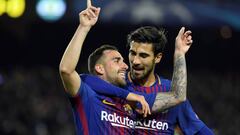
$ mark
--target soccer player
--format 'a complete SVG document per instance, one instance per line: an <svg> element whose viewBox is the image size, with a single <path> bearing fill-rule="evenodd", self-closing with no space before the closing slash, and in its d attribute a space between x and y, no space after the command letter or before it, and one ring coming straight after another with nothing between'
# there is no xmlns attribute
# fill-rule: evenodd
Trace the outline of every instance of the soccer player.
<svg viewBox="0 0 240 135"><path fill-rule="evenodd" d="M59 68L61 77L66 91L68 93L70 101L72 106L78 135L86 135L121 134L132 134L132 129L134 126L134 116L135 114L130 106L125 99L132 101L137 101L141 103L141 107L144 115L150 113L148 104L149 103L152 106L155 96L154 94L146 96L146 99L149 99L147 104L143 96L137 95L125 90L114 95L122 98L113 98L114 94L109 93L112 96L106 96L98 93L102 92L94 90L82 81L83 76L79 76L75 69L78 62L82 46L86 36L91 27L96 23L101 8L90 6L88 8L80 13L80 23L62 58ZM125 74L128 67L123 61L123 59L119 52L113 46L106 45L97 49L90 57L92 63L95 63L95 67L94 72L98 77L111 83L118 86L122 86L126 84L125 78Z"/></svg>
<svg viewBox="0 0 240 135"><path fill-rule="evenodd" d="M130 70L127 75L127 79L128 85L138 91L146 93L152 93L161 92L163 93L171 91L175 86L170 84L175 84L169 80L163 78L155 73L155 67L161 60L163 53L164 48L167 41L164 30L153 27L145 26L147 27L141 27L132 32L128 36L129 56ZM182 132L186 135L212 135L213 133L197 116L193 110L188 100L172 108L166 110L159 114L153 114L144 119L140 119L135 128L136 134L142 135L151 134L155 135L170 134L174 134L174 127L178 124ZM185 33L177 36L175 42L175 56L176 54L176 49L180 47L181 52L181 55L178 54L181 59L185 61L185 54L187 51L189 46L187 44L192 44L192 42L186 42L186 40L190 40L192 37L188 35L186 39ZM158 128L157 127L153 128L150 126L153 122L158 123L165 126ZM157 97L163 100L168 97L161 96L163 97ZM174 77L185 77L180 75ZM166 103L166 108L168 105Z"/></svg>

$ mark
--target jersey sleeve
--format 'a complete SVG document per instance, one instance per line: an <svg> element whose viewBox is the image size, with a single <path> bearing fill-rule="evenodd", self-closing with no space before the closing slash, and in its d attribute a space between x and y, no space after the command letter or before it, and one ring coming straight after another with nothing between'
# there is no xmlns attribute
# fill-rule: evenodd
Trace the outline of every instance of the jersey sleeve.
<svg viewBox="0 0 240 135"><path fill-rule="evenodd" d="M171 91L171 80L165 79L161 77L160 80L161 78L161 83L164 87L165 86L166 93L167 92Z"/></svg>
<svg viewBox="0 0 240 135"><path fill-rule="evenodd" d="M144 96L145 99L148 103L151 109L152 107L156 97L156 94L147 94L139 92L134 91L131 87L125 87L125 89L118 87L107 82L95 76L86 74L81 74L80 76L82 81L92 88L96 93L99 93L105 95L114 96L126 99L127 95L131 92L136 94ZM137 107L140 108L141 108L141 104L139 103L137 103Z"/></svg>
<svg viewBox="0 0 240 135"><path fill-rule="evenodd" d="M82 99L85 99L86 97L86 99L97 94L96 93L92 88L90 88L85 82L81 82L80 88L79 89L76 95L72 97L69 95L68 95L70 99L80 98L79 97Z"/></svg>
<svg viewBox="0 0 240 135"><path fill-rule="evenodd" d="M196 135L214 135L213 131L206 126L204 126L201 130L196 133Z"/></svg>
<svg viewBox="0 0 240 135"><path fill-rule="evenodd" d="M100 94L111 96L113 96L121 98L126 99L127 95L128 97L129 91L113 85L93 75L83 74L80 75L82 81L87 84L96 92Z"/></svg>
<svg viewBox="0 0 240 135"><path fill-rule="evenodd" d="M149 105L150 108L152 108L156 98L156 93L147 94L140 92L135 92L137 91L133 92L133 93L144 96L144 97L146 101ZM141 108L141 105L138 101L137 106L137 108Z"/></svg>
<svg viewBox="0 0 240 135"><path fill-rule="evenodd" d="M186 100L186 101L180 104L179 106L178 117L178 121L182 131L183 131L185 135L192 135L196 133L202 129L205 125L198 117L195 112L194 112L192 107L188 100Z"/></svg>

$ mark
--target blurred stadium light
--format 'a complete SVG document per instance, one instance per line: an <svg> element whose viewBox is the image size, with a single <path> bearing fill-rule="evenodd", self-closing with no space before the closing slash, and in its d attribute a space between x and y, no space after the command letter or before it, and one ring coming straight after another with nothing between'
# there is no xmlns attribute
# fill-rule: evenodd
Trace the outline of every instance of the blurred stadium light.
<svg viewBox="0 0 240 135"><path fill-rule="evenodd" d="M215 52L215 48L234 52L238 49L240 26L240 1L214 0L198 0L194 1L190 0L92 0L93 5L96 6L101 7L101 14L97 25L98 31L104 30L106 37L110 33L111 38L106 38L100 37L90 42L95 45L97 41L102 42L116 41L119 44L125 44L125 34L133 28L138 26L149 25L161 26L168 29L170 37L175 34L173 32L181 26L184 26L193 30L193 33L197 33L198 37L194 35L195 43L203 42L201 46L205 53L205 48L202 46L213 47L207 52L224 53L219 50ZM0 53L1 59L0 58L1 64L11 63L11 61L16 61L16 63L21 63L30 64L43 62L44 63L49 63L53 65L57 63L56 58L61 57L60 49L57 51L58 46L63 47L71 37L75 27L73 27L79 23L79 12L86 8L86 0L73 0L69 1L63 0L42 0L24 1L26 5L23 15L18 18L12 18L1 7L5 7L10 0L0 0L0 11L4 11L0 17L1 42L0 48L3 52ZM51 55L56 55L51 59L42 60L42 51L49 51ZM12 47L17 48L9 59L3 59L9 54L6 50L13 50ZM232 53L227 57L232 58L237 58L238 53ZM39 16L36 11L43 11L39 9L45 9ZM53 21L51 17L55 17L59 20ZM229 44L229 48L225 49L225 44ZM46 50L46 49L51 43L51 49ZM228 61L230 66L235 65ZM25 62L28 57L30 62ZM196 53L196 57L200 56L200 54ZM100 33L92 32L97 35ZM43 8L40 8L41 2ZM105 31L111 29L108 33ZM40 37L42 41L38 41ZM21 58L22 54L26 54ZM49 58L47 54L45 58ZM206 54L205 57L209 58ZM220 62L220 60L215 62Z"/></svg>
<svg viewBox="0 0 240 135"><path fill-rule="evenodd" d="M235 29L240 30L240 1L222 1L204 0L206 1L199 0L195 1L187 0L134 0L129 1L125 0L112 0L110 1L94 1L93 4L101 7L102 11L100 18L102 22L108 23L127 24L137 24L146 23L167 25L171 26L180 25L189 25L199 27L205 26L209 27L213 26L215 27L225 25L229 25ZM74 15L78 14L79 11L83 10L86 6L86 1L78 1L74 0Z"/></svg>
<svg viewBox="0 0 240 135"><path fill-rule="evenodd" d="M39 0L36 6L36 10L38 15L44 20L46 21L50 21L50 22L59 20L65 13L66 9L66 4L64 0Z"/></svg>
<svg viewBox="0 0 240 135"><path fill-rule="evenodd" d="M236 1L198 0L199 1L183 0L130 0L132 1L124 0L110 0L112 1L100 0L102 1L93 0L93 5L101 7L102 11L100 17L100 22L104 23L127 24L132 25L144 23L148 23L152 24L172 26L181 25L189 25L197 27L221 27L224 25L232 27L233 29L240 30L240 2ZM31 22L35 20L34 16L28 16L30 11L32 15L32 9L29 7L36 7L35 11L37 11L37 13L41 18L46 21L52 21L60 19L63 22L71 23L76 21L78 18L78 13L86 7L86 0L74 0L70 1L60 0L39 0L37 1L32 1L26 2L26 7L25 16L21 18ZM0 0L0 18L5 13L14 16L21 15L24 11L25 7L25 0Z"/></svg>
<svg viewBox="0 0 240 135"><path fill-rule="evenodd" d="M0 0L0 16L4 14L4 13L9 14L7 15L13 18L17 18L19 17L24 13L25 9L25 0Z"/></svg>

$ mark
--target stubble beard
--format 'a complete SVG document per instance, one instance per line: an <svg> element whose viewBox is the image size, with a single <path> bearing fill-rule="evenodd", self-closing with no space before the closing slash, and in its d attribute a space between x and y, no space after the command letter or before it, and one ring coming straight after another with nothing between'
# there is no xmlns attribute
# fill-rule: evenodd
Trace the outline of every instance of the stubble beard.
<svg viewBox="0 0 240 135"><path fill-rule="evenodd" d="M152 67L148 70L146 71L142 70L144 71L140 74L136 75L136 72L135 74L133 67L130 74L132 80L136 82L146 80L150 75L153 70L154 65L152 65Z"/></svg>
<svg viewBox="0 0 240 135"><path fill-rule="evenodd" d="M111 83L119 87L125 87L127 83L126 83L125 79L119 78L117 78Z"/></svg>
<svg viewBox="0 0 240 135"><path fill-rule="evenodd" d="M116 86L121 87L125 87L127 83L125 79L126 78L124 78L117 76L118 77L114 76L116 77L110 76L109 75L108 79L110 83Z"/></svg>

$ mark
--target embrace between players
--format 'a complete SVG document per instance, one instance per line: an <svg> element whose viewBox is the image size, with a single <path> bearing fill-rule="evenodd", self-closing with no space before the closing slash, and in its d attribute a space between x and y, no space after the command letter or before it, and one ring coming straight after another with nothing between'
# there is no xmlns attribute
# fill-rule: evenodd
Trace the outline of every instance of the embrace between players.
<svg viewBox="0 0 240 135"><path fill-rule="evenodd" d="M184 27L181 28L175 40L174 62L174 67L172 80L165 79L155 73L155 67L161 60L167 39L164 30L149 26L141 27L132 32L128 35L129 59L129 72L128 65L125 64L123 58L115 46L109 45L103 45L90 54L88 61L88 67L90 74L81 74L77 73L76 68L77 64L84 62L79 60L83 44L86 37L91 28L96 24L100 13L100 8L92 6L91 1L88 0L86 9L79 13L80 23L63 56L59 67L60 73L65 90L68 95L72 107L77 133L79 135L96 135L135 134L139 135L143 134L154 135L173 135L175 126L179 126L183 134L188 135L213 135L212 131L199 119L193 110L189 102L186 98L187 88L187 73L185 55L192 43L191 31L185 31ZM89 44L85 46L91 47Z"/></svg>

